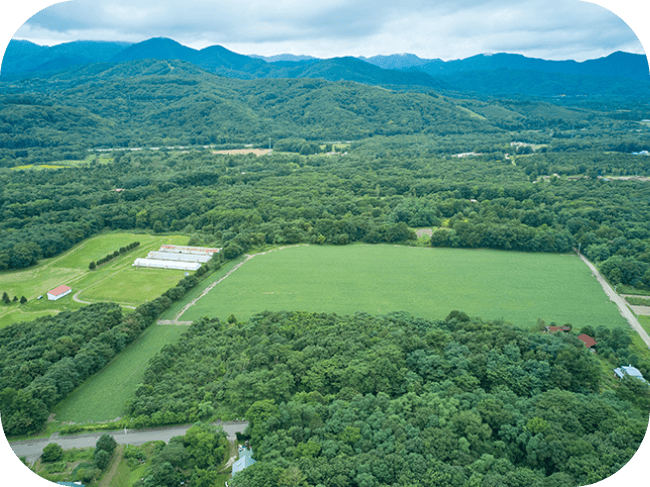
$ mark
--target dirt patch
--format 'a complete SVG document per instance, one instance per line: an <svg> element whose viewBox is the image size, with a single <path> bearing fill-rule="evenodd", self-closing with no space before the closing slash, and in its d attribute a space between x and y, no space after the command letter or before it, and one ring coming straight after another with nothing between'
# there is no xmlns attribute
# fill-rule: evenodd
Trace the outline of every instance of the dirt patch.
<svg viewBox="0 0 650 487"><path fill-rule="evenodd" d="M227 150L211 151L215 154L226 154L233 155L250 154L254 154L258 156L265 155L271 151L268 149L235 149L231 150Z"/></svg>

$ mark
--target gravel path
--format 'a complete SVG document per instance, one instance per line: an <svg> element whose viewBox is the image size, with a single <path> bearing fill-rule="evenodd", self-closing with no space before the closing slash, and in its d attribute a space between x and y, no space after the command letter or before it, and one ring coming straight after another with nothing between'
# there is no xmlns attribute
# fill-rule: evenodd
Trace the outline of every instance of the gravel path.
<svg viewBox="0 0 650 487"><path fill-rule="evenodd" d="M619 308L621 314L629 323L632 328L637 331L644 342L650 349L650 337L641 326L640 324L632 312L631 312L623 298L616 293L601 275L593 264L588 261L582 254L578 253L578 255L589 267L606 293L610 298Z"/></svg>
<svg viewBox="0 0 650 487"><path fill-rule="evenodd" d="M56 433L47 438L9 442L11 448L18 457L26 457L28 462L35 462L41 455L44 447L50 443L57 443L64 449L94 447L97 441L101 435L107 433L112 435L118 444L140 445L150 441L162 440L167 443L173 436L183 436L191 424L148 429L131 430L105 431L77 435L61 436ZM217 422L212 424L222 426L230 441L235 441L237 432L243 432L247 425L248 421L238 422Z"/></svg>

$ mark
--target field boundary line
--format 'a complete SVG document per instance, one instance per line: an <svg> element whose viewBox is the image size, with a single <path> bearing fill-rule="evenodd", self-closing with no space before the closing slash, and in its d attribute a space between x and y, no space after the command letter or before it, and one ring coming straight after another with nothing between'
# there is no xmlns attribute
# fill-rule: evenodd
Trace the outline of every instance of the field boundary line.
<svg viewBox="0 0 650 487"><path fill-rule="evenodd" d="M157 321L157 324L174 324L178 325L183 324L191 324L191 321L179 321L180 317L190 308L195 305L198 301L200 299L206 295L217 285L228 277L245 263L257 256L290 248L294 248L304 246L309 246L309 244L298 244L294 245L284 246L253 254L245 254L245 259L236 265L231 269L221 278L210 285L202 291L200 295L195 298L183 307L179 313L175 316L173 320L161 320Z"/></svg>
<svg viewBox="0 0 650 487"><path fill-rule="evenodd" d="M622 316L627 320L630 325L640 336L646 345L650 350L650 337L641 326L637 319L630 310L623 298L618 295L611 287L599 272L595 266L590 262L576 249L574 249L582 261L585 262L599 282L607 295L618 307Z"/></svg>

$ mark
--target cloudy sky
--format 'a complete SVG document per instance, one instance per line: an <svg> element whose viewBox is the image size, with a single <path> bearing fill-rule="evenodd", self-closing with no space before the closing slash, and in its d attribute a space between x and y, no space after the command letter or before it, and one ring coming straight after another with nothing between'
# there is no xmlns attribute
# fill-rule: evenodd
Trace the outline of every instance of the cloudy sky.
<svg viewBox="0 0 650 487"><path fill-rule="evenodd" d="M643 6L624 13L630 5L648 2L631 0L595 0L604 5L615 5L620 16L623 11L630 26L610 11L598 5L577 0L317 0L310 3L305 0L155 0L74 0L50 6L29 18L41 6L56 0L23 0L32 10L14 27L5 27L4 36L49 45L76 40L116 40L137 42L153 37L168 37L190 47L199 48L217 44L240 53L270 55L283 53L304 54L320 57L330 57L346 55L363 56L409 52L424 58L458 59L485 52L508 52L549 59L569 59L582 60L604 56L618 50L644 54L643 45L631 27L649 24L648 8Z"/></svg>

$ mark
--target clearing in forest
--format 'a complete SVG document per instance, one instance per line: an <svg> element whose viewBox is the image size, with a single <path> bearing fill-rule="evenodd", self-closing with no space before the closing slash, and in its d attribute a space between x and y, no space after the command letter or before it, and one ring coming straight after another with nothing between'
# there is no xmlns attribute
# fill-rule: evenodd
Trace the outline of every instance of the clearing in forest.
<svg viewBox="0 0 650 487"><path fill-rule="evenodd" d="M232 313L240 320L245 320L255 313L263 311L299 310L346 314L358 311L381 315L393 311L406 311L423 318L442 319L452 310L457 309L484 319L502 319L527 328L534 328L539 318L559 324L571 323L576 329L586 325L628 326L588 269L575 254L550 254L461 249L424 248L380 245L317 246L294 247L258 255L250 259L184 312L179 320L190 321L206 316L225 319ZM191 297L186 297L183 303L178 303L160 318L171 320ZM201 287L207 287L211 280L222 277L219 272Z"/></svg>
<svg viewBox="0 0 650 487"><path fill-rule="evenodd" d="M86 239L58 256L43 260L36 265L25 269L0 272L0 294L6 291L11 298L25 296L28 302L24 304L14 303L7 305L0 304L0 328L16 322L32 320L41 316L79 308L90 302L113 301L126 306L135 306L156 298L183 278L184 272L161 269L138 269L131 266L136 257L145 257L150 250L156 250L163 244L185 245L190 237L179 235L158 235L119 233L108 233ZM87 265L135 241L140 241L140 246L90 271ZM72 293L56 301L48 301L46 293L62 284L71 286Z"/></svg>
<svg viewBox="0 0 650 487"><path fill-rule="evenodd" d="M112 420L124 413L124 407L127 400L133 397L133 393L140 382L151 358L166 344L175 343L186 328L178 326L161 326L153 324L140 337L119 354L99 372L88 379L57 405L53 409L56 421L71 421L75 422L104 421Z"/></svg>

